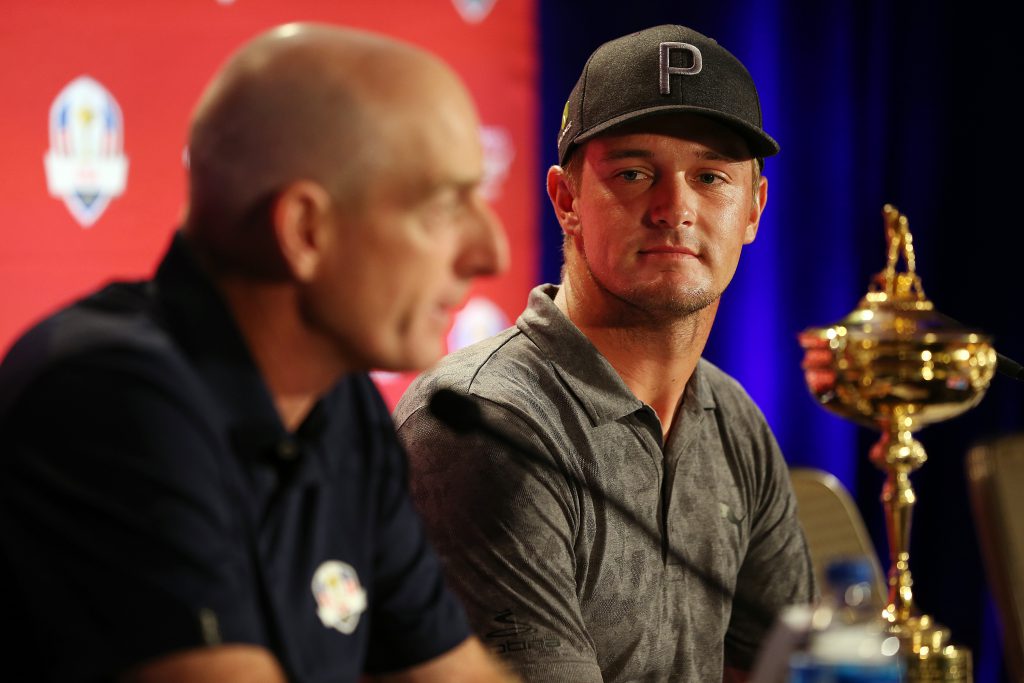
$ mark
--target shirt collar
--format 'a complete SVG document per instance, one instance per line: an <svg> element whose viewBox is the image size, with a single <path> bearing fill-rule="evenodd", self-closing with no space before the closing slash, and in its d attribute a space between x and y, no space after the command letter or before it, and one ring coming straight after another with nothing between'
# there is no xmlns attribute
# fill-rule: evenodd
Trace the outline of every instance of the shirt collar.
<svg viewBox="0 0 1024 683"><path fill-rule="evenodd" d="M643 408L645 404L635 396L612 366L593 344L554 303L554 298L560 288L556 285L546 284L534 288L530 293L527 307L517 321L517 327L538 346L583 408L594 425L618 419ZM702 371L704 360L700 360L684 392L682 412L690 414L717 407Z"/></svg>
<svg viewBox="0 0 1024 683"><path fill-rule="evenodd" d="M187 238L178 231L155 275L156 296L163 322L213 394L227 426L232 447L245 458L272 462L293 459L300 452L299 441L316 439L323 430L323 406L318 404L295 434L289 434L280 419L269 391L228 306L199 263Z"/></svg>

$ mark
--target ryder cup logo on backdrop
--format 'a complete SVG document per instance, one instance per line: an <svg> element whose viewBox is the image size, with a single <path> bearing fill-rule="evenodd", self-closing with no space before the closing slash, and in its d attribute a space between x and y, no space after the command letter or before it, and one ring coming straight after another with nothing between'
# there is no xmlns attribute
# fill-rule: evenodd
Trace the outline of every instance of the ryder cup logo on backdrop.
<svg viewBox="0 0 1024 683"><path fill-rule="evenodd" d="M453 4L466 23L479 23L489 14L496 0L453 0Z"/></svg>
<svg viewBox="0 0 1024 683"><path fill-rule="evenodd" d="M509 327L510 323L503 310L497 304L485 297L480 296L470 299L462 309L457 313L452 327L447 337L447 352L452 352L494 335Z"/></svg>
<svg viewBox="0 0 1024 683"><path fill-rule="evenodd" d="M50 148L43 157L49 193L55 197L62 198L72 215L83 228L89 228L103 213L111 198L121 195L125 190L128 162L123 153L123 127L121 110L113 96L98 82L87 76L81 76L69 83L58 95L51 106L49 117Z"/></svg>
<svg viewBox="0 0 1024 683"><path fill-rule="evenodd" d="M481 185L481 195L490 202L500 198L504 183L515 155L515 151L511 136L505 128L498 126L485 126L481 127L480 132L484 161L484 175Z"/></svg>

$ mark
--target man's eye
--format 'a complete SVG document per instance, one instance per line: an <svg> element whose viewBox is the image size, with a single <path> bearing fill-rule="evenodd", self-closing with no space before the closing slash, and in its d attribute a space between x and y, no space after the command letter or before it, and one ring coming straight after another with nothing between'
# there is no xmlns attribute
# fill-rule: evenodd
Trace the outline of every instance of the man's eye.
<svg viewBox="0 0 1024 683"><path fill-rule="evenodd" d="M624 180L628 182L636 182L642 180L647 176L641 171L637 170L626 170L621 172L620 172L619 176Z"/></svg>
<svg viewBox="0 0 1024 683"><path fill-rule="evenodd" d="M714 173L706 172L707 173L702 173L697 176L698 181L702 183L707 185L711 185L715 184L719 182L723 182L723 178L718 175Z"/></svg>

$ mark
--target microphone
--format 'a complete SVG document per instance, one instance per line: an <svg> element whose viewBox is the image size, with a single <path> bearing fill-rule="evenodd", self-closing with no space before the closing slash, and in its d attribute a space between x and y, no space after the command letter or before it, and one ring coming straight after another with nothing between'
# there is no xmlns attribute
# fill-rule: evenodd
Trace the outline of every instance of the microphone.
<svg viewBox="0 0 1024 683"><path fill-rule="evenodd" d="M1000 373L1019 381L1024 381L1024 366L1002 354L996 351L997 361L996 370Z"/></svg>
<svg viewBox="0 0 1024 683"><path fill-rule="evenodd" d="M596 501L607 504L658 545L662 545L663 539L655 529L631 511L621 502L597 486L583 481L568 471L561 470L530 447L489 424L483 417L478 403L470 397L445 387L436 391L429 400L429 410L438 420L459 434L481 433L510 448L520 457L555 472L581 488L589 491ZM695 564L678 550L672 547L671 542L665 542L666 552L683 567L698 577L706 586L745 610L768 626L774 622L776 616L762 607L735 595L733 591L714 576Z"/></svg>
<svg viewBox="0 0 1024 683"><path fill-rule="evenodd" d="M1013 379L1019 381L1024 381L1024 366L1016 361L996 351L997 360L996 371ZM951 322L962 327L964 326L957 320L946 316Z"/></svg>
<svg viewBox="0 0 1024 683"><path fill-rule="evenodd" d="M468 434L478 429L482 429L487 425L483 420L478 404L473 400L451 389L440 389L433 394L429 402L429 411L443 423L454 431L461 434Z"/></svg>

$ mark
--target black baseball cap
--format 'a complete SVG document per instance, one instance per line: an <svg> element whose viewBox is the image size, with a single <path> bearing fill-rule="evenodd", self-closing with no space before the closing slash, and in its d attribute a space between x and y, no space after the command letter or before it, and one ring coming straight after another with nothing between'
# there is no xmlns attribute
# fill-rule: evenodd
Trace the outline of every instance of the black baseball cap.
<svg viewBox="0 0 1024 683"><path fill-rule="evenodd" d="M616 126L643 117L673 112L698 114L712 118L731 128L744 139L754 157L769 157L779 152L779 144L763 131L759 98L751 76L739 60L714 40L686 27L675 25L660 25L604 43L591 54L565 106L558 141L559 164L564 164L574 146Z"/></svg>

